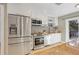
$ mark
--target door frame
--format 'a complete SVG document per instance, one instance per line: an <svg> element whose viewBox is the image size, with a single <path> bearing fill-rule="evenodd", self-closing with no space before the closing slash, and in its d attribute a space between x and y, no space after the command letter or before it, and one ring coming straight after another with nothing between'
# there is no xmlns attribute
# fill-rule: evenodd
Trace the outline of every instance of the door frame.
<svg viewBox="0 0 79 59"><path fill-rule="evenodd" d="M0 3L1 13L0 25L1 23L0 28L1 33L0 31L1 37L0 35L1 43L1 55L8 54L8 22L7 9L7 4L5 2L4 4Z"/></svg>
<svg viewBox="0 0 79 59"><path fill-rule="evenodd" d="M1 36L0 34L1 44L1 54L4 54L4 7L1 3L0 5L0 12L1 10L0 14L1 12L0 24L0 32Z"/></svg>
<svg viewBox="0 0 79 59"><path fill-rule="evenodd" d="M66 27L65 25L66 31L66 42L72 41L70 40L69 39L69 21L79 19L79 17L73 17L75 18L66 19L65 21ZM79 27L79 26L78 25L78 27Z"/></svg>

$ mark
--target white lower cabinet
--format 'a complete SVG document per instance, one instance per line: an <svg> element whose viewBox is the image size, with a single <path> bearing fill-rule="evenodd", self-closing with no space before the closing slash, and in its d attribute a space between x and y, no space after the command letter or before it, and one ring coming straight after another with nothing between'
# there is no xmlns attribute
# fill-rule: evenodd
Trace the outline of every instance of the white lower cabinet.
<svg viewBox="0 0 79 59"><path fill-rule="evenodd" d="M53 33L55 34L51 34L45 35L44 40L45 45L49 45L54 44L60 42L61 42L61 33Z"/></svg>

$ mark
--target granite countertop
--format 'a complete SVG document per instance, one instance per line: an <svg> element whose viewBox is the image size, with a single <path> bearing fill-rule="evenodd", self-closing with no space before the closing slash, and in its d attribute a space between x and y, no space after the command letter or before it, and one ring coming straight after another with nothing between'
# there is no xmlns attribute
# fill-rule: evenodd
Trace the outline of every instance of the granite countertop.
<svg viewBox="0 0 79 59"><path fill-rule="evenodd" d="M35 34L37 35L33 35L33 37L41 37L47 35L56 34L58 33L47 33L39 35Z"/></svg>

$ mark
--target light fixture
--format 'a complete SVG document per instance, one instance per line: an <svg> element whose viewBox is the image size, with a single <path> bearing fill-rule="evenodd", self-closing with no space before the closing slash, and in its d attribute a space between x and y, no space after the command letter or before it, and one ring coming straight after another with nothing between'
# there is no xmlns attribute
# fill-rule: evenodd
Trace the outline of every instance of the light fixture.
<svg viewBox="0 0 79 59"><path fill-rule="evenodd" d="M54 3L57 5L61 5L63 3Z"/></svg>
<svg viewBox="0 0 79 59"><path fill-rule="evenodd" d="M75 7L78 8L79 8L79 4L76 4Z"/></svg>

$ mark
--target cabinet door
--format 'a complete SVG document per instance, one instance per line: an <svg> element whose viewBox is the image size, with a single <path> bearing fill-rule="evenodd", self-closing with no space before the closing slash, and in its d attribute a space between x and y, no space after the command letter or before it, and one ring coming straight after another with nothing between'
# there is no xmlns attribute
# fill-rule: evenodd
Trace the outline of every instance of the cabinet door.
<svg viewBox="0 0 79 59"><path fill-rule="evenodd" d="M57 41L57 34L55 32L54 37L53 43L55 44Z"/></svg>
<svg viewBox="0 0 79 59"><path fill-rule="evenodd" d="M24 43L18 43L16 44L8 45L8 54L11 55L23 55L24 53Z"/></svg>
<svg viewBox="0 0 79 59"><path fill-rule="evenodd" d="M52 34L48 37L50 37L49 42L49 44L54 44L55 36L56 35Z"/></svg>
<svg viewBox="0 0 79 59"><path fill-rule="evenodd" d="M58 38L58 42L61 42L61 33L58 33L58 37L56 38Z"/></svg>
<svg viewBox="0 0 79 59"><path fill-rule="evenodd" d="M55 43L57 43L61 41L61 34L60 33L56 33L54 37L55 37L54 42Z"/></svg>
<svg viewBox="0 0 79 59"><path fill-rule="evenodd" d="M54 27L58 26L58 17L48 17L48 23L51 23L53 26Z"/></svg>

